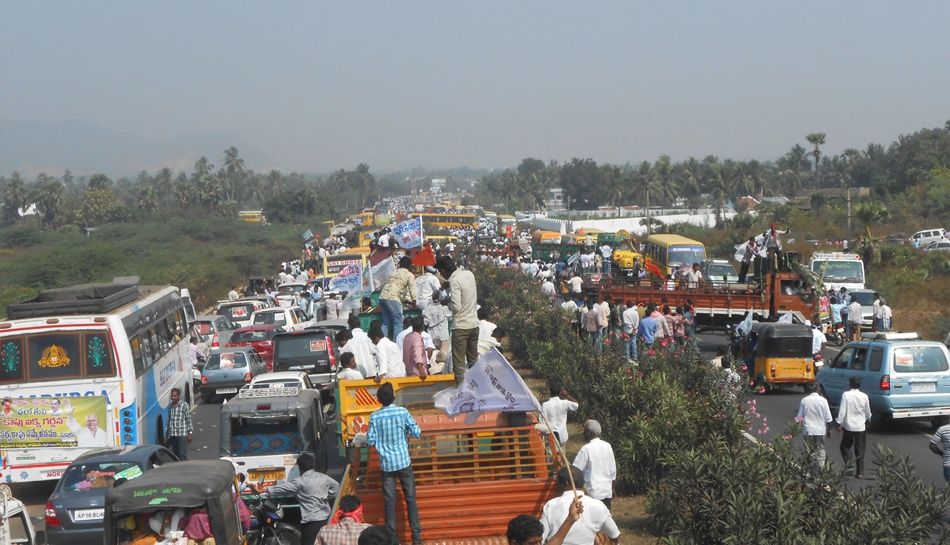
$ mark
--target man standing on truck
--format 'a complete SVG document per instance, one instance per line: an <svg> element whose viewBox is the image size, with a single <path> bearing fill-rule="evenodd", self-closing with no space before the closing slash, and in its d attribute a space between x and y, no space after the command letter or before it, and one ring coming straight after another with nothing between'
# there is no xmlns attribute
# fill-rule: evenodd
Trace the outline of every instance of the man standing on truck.
<svg viewBox="0 0 950 545"><path fill-rule="evenodd" d="M408 449L407 435L418 439L421 435L421 429L406 409L394 404L395 397L392 384L387 382L377 389L377 398L383 407L370 415L367 437L368 444L375 447L379 455L382 474L382 487L385 504L385 513L386 525L395 532L395 503L396 499L395 480L399 478L405 499L407 512L412 534L413 545L423 544L421 526L416 498L415 481Z"/></svg>
<svg viewBox="0 0 950 545"><path fill-rule="evenodd" d="M751 263L759 252L759 247L754 237L750 237L747 243L744 247L744 251L740 267L738 278L738 283L745 283Z"/></svg>
<svg viewBox="0 0 950 545"><path fill-rule="evenodd" d="M436 266L442 277L448 280L449 295L450 299L449 305L453 318L451 337L452 366L457 380L461 384L465 372L469 366L474 365L478 358L478 343L479 325L477 313L477 287L474 276L470 270L459 270L450 256L441 256L437 262Z"/></svg>

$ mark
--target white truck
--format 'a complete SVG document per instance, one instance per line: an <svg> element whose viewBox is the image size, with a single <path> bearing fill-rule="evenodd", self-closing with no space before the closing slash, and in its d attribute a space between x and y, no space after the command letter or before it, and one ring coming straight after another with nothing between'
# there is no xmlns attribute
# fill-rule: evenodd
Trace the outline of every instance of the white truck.
<svg viewBox="0 0 950 545"><path fill-rule="evenodd" d="M37 540L35 531L25 505L21 501L14 498L10 488L6 485L0 485L0 524L0 545L37 545Z"/></svg>
<svg viewBox="0 0 950 545"><path fill-rule="evenodd" d="M813 272L821 278L826 288L837 290L844 287L848 290L865 289L865 271L863 263L859 255L853 253L835 252L819 252L812 255L809 267Z"/></svg>

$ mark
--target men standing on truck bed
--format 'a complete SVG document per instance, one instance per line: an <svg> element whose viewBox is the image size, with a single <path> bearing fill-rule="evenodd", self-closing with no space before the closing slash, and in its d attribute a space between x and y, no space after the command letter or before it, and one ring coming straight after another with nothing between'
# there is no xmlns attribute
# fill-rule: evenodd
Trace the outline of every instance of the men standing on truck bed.
<svg viewBox="0 0 950 545"><path fill-rule="evenodd" d="M370 415L367 441L370 446L375 446L379 456L382 473L382 487L385 504L385 513L386 525L394 531L396 514L395 504L396 498L395 481L397 477L400 481L405 500L414 545L422 545L422 534L418 508L416 501L415 481L408 449L407 434L418 439L421 435L421 429L407 410L394 404L395 397L392 384L387 382L377 389L377 398L383 407Z"/></svg>

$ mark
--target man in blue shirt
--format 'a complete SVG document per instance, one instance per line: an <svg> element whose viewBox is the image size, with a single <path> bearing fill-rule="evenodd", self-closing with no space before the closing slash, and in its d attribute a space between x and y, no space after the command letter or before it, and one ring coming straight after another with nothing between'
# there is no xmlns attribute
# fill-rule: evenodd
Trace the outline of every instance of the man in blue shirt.
<svg viewBox="0 0 950 545"><path fill-rule="evenodd" d="M422 545L421 527L416 499L414 476L409 455L407 435L417 438L421 436L421 429L408 411L404 408L393 404L395 398L392 383L386 383L379 387L376 396L383 407L370 415L367 437L368 444L375 447L379 455L382 473L382 484L385 507L386 525L395 531L395 479L399 478L406 503L406 508L412 533L413 545Z"/></svg>
<svg viewBox="0 0 950 545"><path fill-rule="evenodd" d="M646 349L647 348L651 347L655 340L657 331L661 328L661 324L651 317L651 313L656 309L656 305L651 303L647 308L644 318L640 322L637 331L637 336L641 341Z"/></svg>

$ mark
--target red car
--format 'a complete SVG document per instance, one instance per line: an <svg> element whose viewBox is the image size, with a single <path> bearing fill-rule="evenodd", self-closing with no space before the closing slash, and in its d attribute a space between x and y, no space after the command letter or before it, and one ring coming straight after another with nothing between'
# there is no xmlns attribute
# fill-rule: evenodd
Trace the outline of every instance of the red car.
<svg viewBox="0 0 950 545"><path fill-rule="evenodd" d="M268 371L272 371L273 363L273 335L280 330L280 325L276 324L268 324L266 325L256 325L243 327L234 331L226 347L230 348L243 347L251 347L255 349L266 363Z"/></svg>

